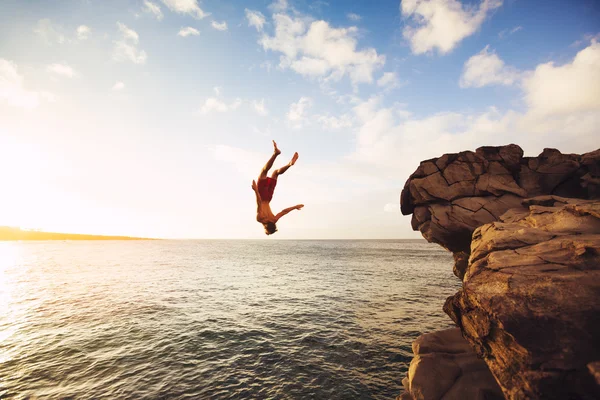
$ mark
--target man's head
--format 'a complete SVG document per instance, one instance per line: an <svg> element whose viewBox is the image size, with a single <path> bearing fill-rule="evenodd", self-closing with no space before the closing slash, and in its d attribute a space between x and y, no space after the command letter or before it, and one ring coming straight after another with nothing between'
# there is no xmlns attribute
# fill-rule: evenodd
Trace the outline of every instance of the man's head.
<svg viewBox="0 0 600 400"><path fill-rule="evenodd" d="M265 232L268 235L270 235L276 232L277 230L276 224L273 222L269 222L264 224Z"/></svg>

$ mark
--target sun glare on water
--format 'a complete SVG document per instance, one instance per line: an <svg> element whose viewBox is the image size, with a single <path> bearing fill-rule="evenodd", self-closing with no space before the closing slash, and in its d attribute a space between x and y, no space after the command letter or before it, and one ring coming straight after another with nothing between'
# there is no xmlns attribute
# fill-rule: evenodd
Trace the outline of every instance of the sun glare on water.
<svg viewBox="0 0 600 400"><path fill-rule="evenodd" d="M20 254L19 244L12 242L0 242L0 343L2 343L15 332L16 328L12 323L11 312L11 308L12 292L14 288L9 272L18 262ZM8 355L0 353L0 362L4 362Z"/></svg>

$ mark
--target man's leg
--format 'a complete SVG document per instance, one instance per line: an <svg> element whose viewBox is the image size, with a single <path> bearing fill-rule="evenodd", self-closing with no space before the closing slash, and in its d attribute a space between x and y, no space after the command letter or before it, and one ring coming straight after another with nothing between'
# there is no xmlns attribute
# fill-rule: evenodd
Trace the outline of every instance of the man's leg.
<svg viewBox="0 0 600 400"><path fill-rule="evenodd" d="M270 169L273 165L274 162L277 157L281 152L277 147L276 143L277 142L273 141L274 150L273 154L263 168L259 176L259 179L263 179L267 177L267 174Z"/></svg>
<svg viewBox="0 0 600 400"><path fill-rule="evenodd" d="M272 178L277 179L278 176L284 173L293 165L294 165L298 158L298 153L296 152L290 162L286 165L274 171L272 175Z"/></svg>

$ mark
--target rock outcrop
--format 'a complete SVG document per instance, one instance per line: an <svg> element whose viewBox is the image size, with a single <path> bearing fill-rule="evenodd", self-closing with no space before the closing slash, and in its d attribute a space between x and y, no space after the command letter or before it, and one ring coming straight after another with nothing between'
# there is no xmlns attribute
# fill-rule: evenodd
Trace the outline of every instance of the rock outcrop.
<svg viewBox="0 0 600 400"><path fill-rule="evenodd" d="M423 162L407 182L401 196L401 207L404 214L413 214L412 227L421 231L425 238L441 245L454 253L456 275L463 280L463 287L456 295L448 299L444 307L478 355L486 362L506 397L512 399L595 399L600 397L600 150L581 155L563 154L553 149L546 149L537 157L525 157L517 145L500 147L483 147L474 152L451 154Z"/></svg>
<svg viewBox="0 0 600 400"><path fill-rule="evenodd" d="M471 236L477 227L498 220L500 216L510 209L522 207L522 199L543 195L554 195L572 198L592 199L600 197L600 149L583 155L563 154L554 149L546 149L537 157L523 157L523 150L514 144L500 147L481 147L474 152L467 151L456 154L446 154L439 158L423 161L407 181L401 195L401 210L404 215L413 214L411 223L414 230L419 230L428 241L438 243L455 254L455 274L462 279L466 269L470 252Z"/></svg>
<svg viewBox="0 0 600 400"><path fill-rule="evenodd" d="M600 362L600 201L569 200L552 196L543 196L524 201L529 208L527 212L508 212L497 221L475 229L469 263L463 282L463 288L455 296L448 299L444 308L487 364L500 383L507 398L516 399L550 398L561 399L600 399L600 388L590 372L596 362Z"/></svg>
<svg viewBox="0 0 600 400"><path fill-rule="evenodd" d="M476 356L469 344L462 336L460 329L454 328L426 334L419 337L412 345L413 352L415 356L411 362L407 377L403 379L405 391L397 400L463 400L467 399L478 400L492 400L504 398L501 390L484 361Z"/></svg>

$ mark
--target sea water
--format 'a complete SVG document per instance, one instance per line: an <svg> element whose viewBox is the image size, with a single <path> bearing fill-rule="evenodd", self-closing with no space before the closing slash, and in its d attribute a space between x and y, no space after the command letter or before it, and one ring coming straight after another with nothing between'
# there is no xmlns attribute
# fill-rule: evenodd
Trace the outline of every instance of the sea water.
<svg viewBox="0 0 600 400"><path fill-rule="evenodd" d="M0 242L0 398L156 399L392 399L402 391L401 383L412 357L411 342L421 333L451 327L450 319L441 310L445 298L455 293L460 283L452 274L452 256L440 247L420 241L278 241L209 240L203 241L130 241Z"/></svg>

